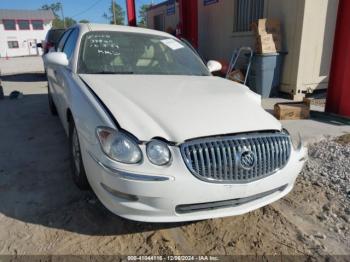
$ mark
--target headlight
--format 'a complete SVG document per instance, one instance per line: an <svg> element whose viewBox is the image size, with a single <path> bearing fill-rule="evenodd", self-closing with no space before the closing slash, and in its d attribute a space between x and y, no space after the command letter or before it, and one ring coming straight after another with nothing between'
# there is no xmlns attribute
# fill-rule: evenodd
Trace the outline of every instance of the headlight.
<svg viewBox="0 0 350 262"><path fill-rule="evenodd" d="M112 159L122 163L130 164L134 164L139 163L142 159L142 153L139 147L136 142L125 133L110 128L104 127L98 127L96 130L98 139L105 154Z"/></svg>
<svg viewBox="0 0 350 262"><path fill-rule="evenodd" d="M300 132L298 132L298 134L294 137L287 131L289 130L283 129L282 132L289 135L294 149L299 151L302 148L303 144L303 143Z"/></svg>
<svg viewBox="0 0 350 262"><path fill-rule="evenodd" d="M171 154L167 144L159 140L152 140L147 144L146 149L147 155L151 163L161 166L168 164L171 160Z"/></svg>

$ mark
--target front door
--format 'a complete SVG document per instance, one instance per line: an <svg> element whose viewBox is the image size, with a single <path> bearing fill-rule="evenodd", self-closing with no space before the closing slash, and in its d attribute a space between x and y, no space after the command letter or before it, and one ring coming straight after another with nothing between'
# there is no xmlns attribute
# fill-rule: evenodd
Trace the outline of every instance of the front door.
<svg viewBox="0 0 350 262"><path fill-rule="evenodd" d="M28 42L29 55L38 55L38 51L37 47L36 43L37 44L35 39L30 39L26 42Z"/></svg>

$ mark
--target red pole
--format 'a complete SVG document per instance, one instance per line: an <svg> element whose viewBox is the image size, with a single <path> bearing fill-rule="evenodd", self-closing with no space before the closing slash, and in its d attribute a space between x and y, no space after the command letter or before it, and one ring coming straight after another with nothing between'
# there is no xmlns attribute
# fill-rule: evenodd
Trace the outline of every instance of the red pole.
<svg viewBox="0 0 350 262"><path fill-rule="evenodd" d="M187 40L196 48L198 48L198 0L180 0L179 3L180 24L181 32L181 36L185 38Z"/></svg>
<svg viewBox="0 0 350 262"><path fill-rule="evenodd" d="M131 26L136 26L136 18L135 1L133 0L126 0L127 13L128 21L128 25Z"/></svg>
<svg viewBox="0 0 350 262"><path fill-rule="evenodd" d="M350 35L349 31L350 19L350 0L340 0L339 4L337 22L334 44L332 61L329 84L327 97L326 110L328 112L350 117Z"/></svg>

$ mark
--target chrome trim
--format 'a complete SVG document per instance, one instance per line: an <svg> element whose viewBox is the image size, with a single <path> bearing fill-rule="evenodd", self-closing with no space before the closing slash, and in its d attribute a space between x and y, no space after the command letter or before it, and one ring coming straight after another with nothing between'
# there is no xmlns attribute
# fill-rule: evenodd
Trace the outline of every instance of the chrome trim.
<svg viewBox="0 0 350 262"><path fill-rule="evenodd" d="M244 169L248 171L256 167L257 161L257 154L251 150L245 150L241 152L238 157L239 163L240 168ZM247 162L244 156L247 152L248 153L252 160L250 166L246 166Z"/></svg>
<svg viewBox="0 0 350 262"><path fill-rule="evenodd" d="M206 182L217 183L225 183L240 184L252 182L264 178L273 174L286 166L289 160L291 154L292 146L291 140L289 135L281 132L255 133L227 136L223 136L195 139L184 143L180 145L181 154L186 165L190 172L197 178ZM245 169L241 167L240 162L242 153L248 151L252 152L256 159L255 165L250 169Z"/></svg>
<svg viewBox="0 0 350 262"><path fill-rule="evenodd" d="M98 160L91 152L87 151L87 152L93 160L107 172L118 177L123 179L139 181L154 182L162 182L171 180L171 178L170 177L160 176L153 176L134 174L130 173L120 170L116 169L105 164Z"/></svg>

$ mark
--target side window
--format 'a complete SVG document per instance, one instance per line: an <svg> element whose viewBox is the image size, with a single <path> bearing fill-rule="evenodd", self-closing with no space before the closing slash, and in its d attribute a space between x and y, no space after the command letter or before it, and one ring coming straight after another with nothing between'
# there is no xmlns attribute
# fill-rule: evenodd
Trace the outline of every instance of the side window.
<svg viewBox="0 0 350 262"><path fill-rule="evenodd" d="M63 50L64 45L68 37L72 31L73 30L69 30L65 32L60 39L58 44L57 49L56 51L58 52L62 52Z"/></svg>
<svg viewBox="0 0 350 262"><path fill-rule="evenodd" d="M63 50L64 53L66 53L68 59L70 59L74 51L76 44L76 43L79 33L77 29L74 29L70 35L69 35L67 40L64 45Z"/></svg>

